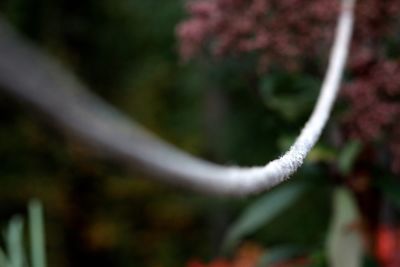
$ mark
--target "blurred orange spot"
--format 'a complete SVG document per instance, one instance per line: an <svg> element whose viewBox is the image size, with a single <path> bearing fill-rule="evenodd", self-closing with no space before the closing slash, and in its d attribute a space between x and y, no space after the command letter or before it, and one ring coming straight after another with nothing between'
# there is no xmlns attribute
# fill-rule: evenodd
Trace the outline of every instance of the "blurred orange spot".
<svg viewBox="0 0 400 267"><path fill-rule="evenodd" d="M233 261L232 267L256 267L263 253L263 248L253 243L245 243L245 244L241 246L237 252L235 257Z"/></svg>

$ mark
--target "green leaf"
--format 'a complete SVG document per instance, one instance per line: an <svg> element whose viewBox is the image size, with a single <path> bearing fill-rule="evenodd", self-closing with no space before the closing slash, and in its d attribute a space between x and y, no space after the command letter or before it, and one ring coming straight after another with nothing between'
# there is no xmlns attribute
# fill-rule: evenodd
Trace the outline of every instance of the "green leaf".
<svg viewBox="0 0 400 267"><path fill-rule="evenodd" d="M311 150L306 159L306 162L335 162L336 160L337 155L334 150L328 147L326 147L320 144L318 144Z"/></svg>
<svg viewBox="0 0 400 267"><path fill-rule="evenodd" d="M363 252L364 251L362 237L360 231L355 226L360 223L360 216L355 201L350 193L351 192L344 188L339 188L334 191L333 206L334 204L333 216L327 242L327 252L330 267L358 267L362 266Z"/></svg>
<svg viewBox="0 0 400 267"><path fill-rule="evenodd" d="M9 266L14 267L23 267L25 263L24 251L23 246L23 221L22 217L18 216L14 216L10 221L6 233L6 242L7 250L9 257Z"/></svg>
<svg viewBox="0 0 400 267"><path fill-rule="evenodd" d="M37 200L30 200L28 208L29 222L30 244L31 255L32 267L46 267L45 241L43 215L43 209L41 203Z"/></svg>
<svg viewBox="0 0 400 267"><path fill-rule="evenodd" d="M346 145L341 152L339 156L338 163L338 167L341 173L346 175L350 172L357 157L361 151L362 150L362 146L361 142L357 140L353 140Z"/></svg>
<svg viewBox="0 0 400 267"><path fill-rule="evenodd" d="M295 202L298 199L305 188L302 184L294 183L277 188L261 197L248 207L235 223L228 230L228 232L223 244L223 251L230 251L243 237L254 232L275 218L289 206Z"/></svg>
<svg viewBox="0 0 400 267"><path fill-rule="evenodd" d="M11 266L9 265L7 257L5 253L1 248L0 250L0 267L7 267Z"/></svg>

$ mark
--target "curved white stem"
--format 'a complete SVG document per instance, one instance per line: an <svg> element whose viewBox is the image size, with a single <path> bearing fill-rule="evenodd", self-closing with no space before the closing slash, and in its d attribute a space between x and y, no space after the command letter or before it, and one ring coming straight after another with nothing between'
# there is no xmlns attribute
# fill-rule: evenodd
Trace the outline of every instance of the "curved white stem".
<svg viewBox="0 0 400 267"><path fill-rule="evenodd" d="M236 167L220 166L189 155L165 143L152 135L99 98L88 91L71 75L52 59L19 37L3 22L0 26L0 84L2 89L29 102L53 118L55 122L106 155L121 160L129 166L134 165L148 172L160 180L188 187L205 192L223 195L246 195L270 188L284 181L300 167L308 153L317 141L328 119L337 94L347 56L352 32L354 0L342 0L342 6L328 68L316 106L310 118L292 147L281 157L261 167Z"/></svg>

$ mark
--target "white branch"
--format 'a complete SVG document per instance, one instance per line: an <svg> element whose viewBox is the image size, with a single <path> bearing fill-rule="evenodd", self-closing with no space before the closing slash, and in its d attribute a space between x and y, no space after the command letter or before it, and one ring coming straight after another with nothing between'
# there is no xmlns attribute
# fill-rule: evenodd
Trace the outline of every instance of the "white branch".
<svg viewBox="0 0 400 267"><path fill-rule="evenodd" d="M268 189L282 182L295 172L302 164L306 156L317 141L328 119L337 94L347 56L352 32L354 0L342 0L342 6L328 68L316 106L309 120L292 146L282 157L260 167L237 167L221 166L194 157L163 142L129 119L89 91L62 67L49 57L14 33L4 22L0 24L0 84L2 89L15 96L29 102L54 119L57 124L68 130L84 141L111 158L117 158L129 166L133 165L150 173L156 179L210 193L222 195L245 195Z"/></svg>

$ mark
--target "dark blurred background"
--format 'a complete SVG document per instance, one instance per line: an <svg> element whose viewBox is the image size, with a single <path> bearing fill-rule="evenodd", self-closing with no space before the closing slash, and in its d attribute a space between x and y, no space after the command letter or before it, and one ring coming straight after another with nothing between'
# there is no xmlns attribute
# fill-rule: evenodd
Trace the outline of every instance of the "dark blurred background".
<svg viewBox="0 0 400 267"><path fill-rule="evenodd" d="M177 25L188 16L182 0L103 0L99 1L45 0L1 0L0 5L1 14L29 39L63 63L93 91L167 141L193 154L221 164L260 165L278 156L289 147L309 115L318 92L326 62L326 55L306 66L272 67L260 71L257 54L216 58L204 56L187 62L179 56L179 41L175 34ZM18 213L25 214L26 203L35 196L44 204L49 266L184 266L193 259L206 261L231 254L222 254L221 245L228 228L245 207L261 196L239 199L212 197L148 180L145 174L126 169L119 163L95 157L83 143L59 131L51 120L19 100L0 93L0 222L4 227L11 215ZM353 190L367 179L368 187L372 172L382 176L395 177L387 162L371 168L369 155L358 161L346 145L352 140L343 137L341 115L347 110L341 101L321 142L311 154L303 168L294 177L296 181L307 184L307 193L280 216L243 239L261 250L280 244L294 244L308 251L316 266L326 266L320 260L331 217L331 194L335 184L343 184ZM328 52L325 44L320 52ZM368 151L376 151L373 144ZM362 171L364 179L356 175Z"/></svg>

